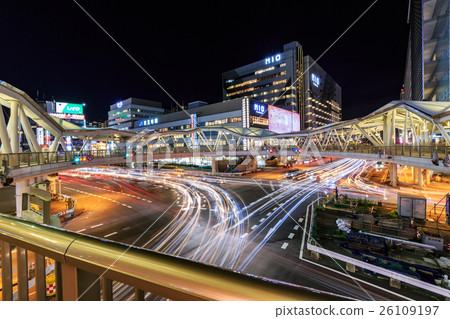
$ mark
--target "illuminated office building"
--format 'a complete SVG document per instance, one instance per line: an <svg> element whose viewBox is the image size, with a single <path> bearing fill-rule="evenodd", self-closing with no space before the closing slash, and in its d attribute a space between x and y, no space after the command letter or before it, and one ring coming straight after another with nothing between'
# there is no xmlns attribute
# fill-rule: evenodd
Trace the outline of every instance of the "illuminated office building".
<svg viewBox="0 0 450 319"><path fill-rule="evenodd" d="M304 57L302 46L296 41L283 45L283 52L273 54L253 63L222 73L223 98L225 101L244 97L254 99L300 115L301 130L336 122L341 119L341 87L317 64L313 65L314 69L308 70L312 60L309 56ZM316 70L313 74L311 70Z"/></svg>
<svg viewBox="0 0 450 319"><path fill-rule="evenodd" d="M112 128L123 130L127 130L132 128L135 126L135 122L137 122L143 119L153 116L153 117L158 116L165 113L161 103L153 101L135 98L132 97L125 100L112 104L108 113L108 126Z"/></svg>
<svg viewBox="0 0 450 319"><path fill-rule="evenodd" d="M300 117L298 113L290 111L264 103L254 99L243 98L211 104L207 104L199 101L190 103L187 109L158 116L154 116L135 122L132 131L138 132L144 129L161 132L167 131L191 129L199 127L208 127L217 126L234 127L247 129L252 128L260 128L269 130L278 133L288 133L300 130Z"/></svg>
<svg viewBox="0 0 450 319"><path fill-rule="evenodd" d="M338 122L342 120L341 98L341 87L309 56L304 57L305 75L305 99L303 117L303 129L306 130L332 123Z"/></svg>

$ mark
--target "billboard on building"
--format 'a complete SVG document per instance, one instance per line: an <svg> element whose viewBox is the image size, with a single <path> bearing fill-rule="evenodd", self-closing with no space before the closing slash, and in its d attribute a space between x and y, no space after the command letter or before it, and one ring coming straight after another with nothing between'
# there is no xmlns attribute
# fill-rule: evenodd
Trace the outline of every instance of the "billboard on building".
<svg viewBox="0 0 450 319"><path fill-rule="evenodd" d="M300 131L300 115L297 113L289 111L284 109L269 105L269 130L278 133L289 133L291 132Z"/></svg>
<svg viewBox="0 0 450 319"><path fill-rule="evenodd" d="M49 113L49 115L55 116L55 117L66 120L67 119L81 120L85 120L85 116L84 114L80 115L78 114L74 114L56 113Z"/></svg>
<svg viewBox="0 0 450 319"><path fill-rule="evenodd" d="M62 102L56 102L56 111L57 113L74 114L83 114L83 104L68 103Z"/></svg>

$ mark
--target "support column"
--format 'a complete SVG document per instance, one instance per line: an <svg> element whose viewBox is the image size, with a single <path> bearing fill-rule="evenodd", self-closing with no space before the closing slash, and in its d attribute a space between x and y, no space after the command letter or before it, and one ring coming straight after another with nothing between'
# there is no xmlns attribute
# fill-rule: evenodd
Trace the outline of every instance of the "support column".
<svg viewBox="0 0 450 319"><path fill-rule="evenodd" d="M421 168L417 168L417 182L419 187L423 187L424 185L423 178L423 174L421 173L423 173Z"/></svg>
<svg viewBox="0 0 450 319"><path fill-rule="evenodd" d="M432 171L427 169L424 169L425 174L424 175L425 181L425 185L429 185L431 181L430 180L430 176L431 178Z"/></svg>
<svg viewBox="0 0 450 319"><path fill-rule="evenodd" d="M20 181L15 183L16 191L16 216L19 218L23 217L22 216L22 211L27 209L27 207L23 207L22 202L23 204L23 194L25 193L29 193L30 191L29 181L27 180L23 180L25 181Z"/></svg>
<svg viewBox="0 0 450 319"><path fill-rule="evenodd" d="M24 108L20 108L19 113L20 121L29 145L32 152L40 152L40 147L38 143L37 139L33 131L26 115L23 109Z"/></svg>
<svg viewBox="0 0 450 319"><path fill-rule="evenodd" d="M390 171L390 175L391 185L395 187L398 186L397 166L397 164L393 163L390 163L389 169Z"/></svg>
<svg viewBox="0 0 450 319"><path fill-rule="evenodd" d="M15 101L13 101L10 105L10 118L8 124L8 133L10 136L11 149L13 153L17 153L19 150L19 136L18 121L19 115L18 111L19 107L19 103Z"/></svg>
<svg viewBox="0 0 450 319"><path fill-rule="evenodd" d="M213 174L217 173L217 165L216 160L213 156L212 158L212 169L211 173Z"/></svg>
<svg viewBox="0 0 450 319"><path fill-rule="evenodd" d="M3 111L3 107L0 103L0 138L2 143L1 146L1 152L4 153L12 153L10 141L8 134L7 128Z"/></svg>

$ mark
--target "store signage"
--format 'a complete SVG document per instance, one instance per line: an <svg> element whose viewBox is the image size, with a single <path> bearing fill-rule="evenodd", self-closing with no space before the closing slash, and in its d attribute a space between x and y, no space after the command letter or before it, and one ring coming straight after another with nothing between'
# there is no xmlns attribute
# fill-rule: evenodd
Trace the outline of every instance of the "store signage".
<svg viewBox="0 0 450 319"><path fill-rule="evenodd" d="M56 111L57 113L72 114L83 114L83 104L66 103L62 102L56 102Z"/></svg>
<svg viewBox="0 0 450 319"><path fill-rule="evenodd" d="M121 101L116 103L117 108L121 108L123 106L123 102Z"/></svg>
<svg viewBox="0 0 450 319"><path fill-rule="evenodd" d="M269 57L265 58L265 63L266 65L269 64L276 62L279 62L281 59L281 54L276 54L276 55Z"/></svg>
<svg viewBox="0 0 450 319"><path fill-rule="evenodd" d="M255 112L256 113L262 115L264 114L266 110L265 105L257 103L254 103L253 105L253 109Z"/></svg>
<svg viewBox="0 0 450 319"><path fill-rule="evenodd" d="M61 119L70 119L81 120L85 120L85 115L83 114L73 114L55 113L49 113L49 115L51 115Z"/></svg>
<svg viewBox="0 0 450 319"><path fill-rule="evenodd" d="M151 125L158 124L159 121L158 118L151 118L153 119L143 120L138 123L138 125L139 127Z"/></svg>
<svg viewBox="0 0 450 319"><path fill-rule="evenodd" d="M320 78L316 75L313 73L311 75L311 80L313 84L315 87L319 87L320 83Z"/></svg>

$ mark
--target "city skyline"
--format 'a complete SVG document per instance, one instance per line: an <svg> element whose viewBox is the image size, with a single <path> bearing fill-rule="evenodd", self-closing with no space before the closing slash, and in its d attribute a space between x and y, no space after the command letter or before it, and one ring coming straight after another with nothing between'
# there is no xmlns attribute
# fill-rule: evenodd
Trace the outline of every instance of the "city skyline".
<svg viewBox="0 0 450 319"><path fill-rule="evenodd" d="M328 1L321 1L317 4L303 3L301 7L295 3L281 5L268 2L239 5L239 15L235 14L237 3L220 4L208 15L201 14L201 5L182 5L172 12L168 7L153 8L113 2L107 7L79 2L161 85L181 105L200 99L212 103L221 101L221 73L281 51L283 44L292 41L299 41L307 54L317 59L373 1L365 1L345 8ZM1 21L2 27L10 30L8 42L14 44L15 50L6 50L1 67L3 71L2 79L35 95L37 90L49 100L52 96L58 101L86 103L86 115L89 120L106 119L109 105L126 98L133 97L161 101L166 109L177 105L74 3L30 4L1 4L13 13ZM394 4L379 1L317 62L324 67L343 89L343 119L362 116L388 102L399 98L405 65L408 28L406 21L408 2L402 1ZM19 55L18 63L8 62ZM24 17L23 21L14 17L19 13ZM217 32L212 36L208 33L212 30ZM354 50L348 50L350 46L356 46Z"/></svg>

